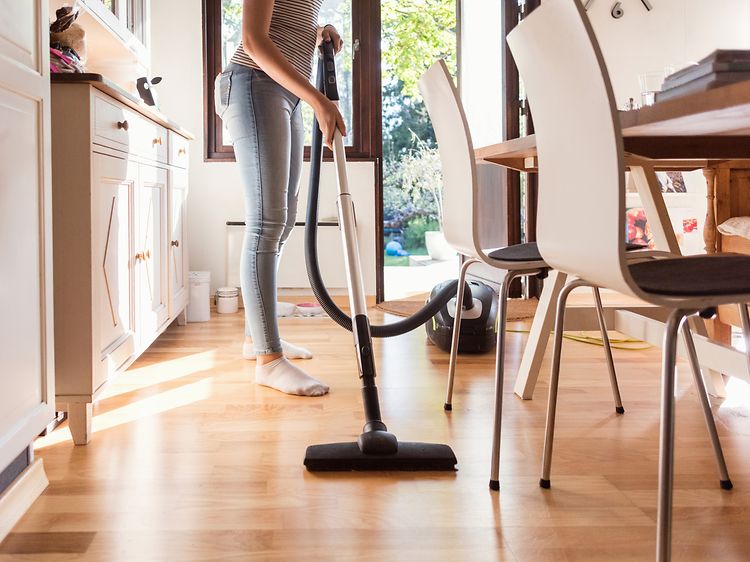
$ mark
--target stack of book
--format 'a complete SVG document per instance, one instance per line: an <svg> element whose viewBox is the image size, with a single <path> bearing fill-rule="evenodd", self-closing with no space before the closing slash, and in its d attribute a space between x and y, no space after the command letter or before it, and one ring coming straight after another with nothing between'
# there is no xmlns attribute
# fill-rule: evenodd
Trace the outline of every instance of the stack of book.
<svg viewBox="0 0 750 562"><path fill-rule="evenodd" d="M667 77L663 83L662 90L656 94L656 101L663 101L743 81L750 80L750 50L717 50L696 65L691 65Z"/></svg>

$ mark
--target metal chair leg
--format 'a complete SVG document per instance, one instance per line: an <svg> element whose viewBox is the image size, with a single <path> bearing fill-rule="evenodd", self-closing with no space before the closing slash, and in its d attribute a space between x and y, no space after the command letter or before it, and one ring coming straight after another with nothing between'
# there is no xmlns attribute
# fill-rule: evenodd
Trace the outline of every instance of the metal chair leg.
<svg viewBox="0 0 750 562"><path fill-rule="evenodd" d="M592 289L595 301L598 320L607 364L609 373L611 386L615 404L617 414L624 414L625 411L622 402L612 352L610 341L608 337L607 329L600 292L598 287L594 286Z"/></svg>
<svg viewBox="0 0 750 562"><path fill-rule="evenodd" d="M542 475L539 483L541 487L546 489L551 487L550 479L551 463L558 389L564 326L565 309L568 296L577 287L587 285L583 281L575 279L564 286L558 297L554 337L554 344L547 412L544 448L542 467Z"/></svg>
<svg viewBox="0 0 750 562"><path fill-rule="evenodd" d="M745 352L748 359L748 363L750 364L750 316L748 313L748 308L746 303L739 303L739 309L740 315L744 341L745 345Z"/></svg>
<svg viewBox="0 0 750 562"><path fill-rule="evenodd" d="M472 258L466 260L461 266L458 280L457 291L455 315L452 336L451 349L449 362L448 383L444 408L447 412L452 410L452 400L455 372L457 360L460 331L460 326L463 306L462 308L465 284L468 268L479 260Z"/></svg>
<svg viewBox="0 0 750 562"><path fill-rule="evenodd" d="M720 476L720 484L722 489L730 490L733 486L729 476L713 414L702 375L698 358L688 321L684 321L681 328L696 388L717 462Z"/></svg>
<svg viewBox="0 0 750 562"><path fill-rule="evenodd" d="M499 491L499 475L500 457L502 414L504 371L505 339L507 311L507 305L510 287L514 279L526 273L508 270L499 291L498 314L498 325L496 351L494 421L491 461L491 473L489 483L490 490Z"/></svg>
<svg viewBox="0 0 750 562"><path fill-rule="evenodd" d="M686 315L686 310L675 310L670 315L665 328L663 352L661 402L660 442L659 457L656 556L657 562L669 562L671 555L671 537L674 453L674 430L675 424L674 413L675 367L678 330Z"/></svg>

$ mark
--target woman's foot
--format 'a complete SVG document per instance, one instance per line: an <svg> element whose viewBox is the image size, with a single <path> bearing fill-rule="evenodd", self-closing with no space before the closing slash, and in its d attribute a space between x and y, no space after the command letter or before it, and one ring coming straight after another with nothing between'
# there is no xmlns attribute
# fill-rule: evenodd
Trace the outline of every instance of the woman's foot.
<svg viewBox="0 0 750 562"><path fill-rule="evenodd" d="M311 351L303 347L292 344L281 339L282 351L284 356L289 359L312 359L313 355ZM244 359L251 360L256 360L256 354L252 342L245 341L243 344L242 354Z"/></svg>
<svg viewBox="0 0 750 562"><path fill-rule="evenodd" d="M268 363L256 365L255 376L257 384L275 389L288 394L303 396L321 396L329 393L329 387L323 383L313 378L290 362L283 356Z"/></svg>

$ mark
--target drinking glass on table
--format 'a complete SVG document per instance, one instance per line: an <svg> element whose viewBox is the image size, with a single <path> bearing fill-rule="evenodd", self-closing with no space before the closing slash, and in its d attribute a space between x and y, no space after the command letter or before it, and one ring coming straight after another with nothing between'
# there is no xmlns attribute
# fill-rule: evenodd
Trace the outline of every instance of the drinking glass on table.
<svg viewBox="0 0 750 562"><path fill-rule="evenodd" d="M649 106L654 104L656 95L657 92L661 91L665 75L664 71L658 72L649 72L639 75L639 80L641 92L641 106Z"/></svg>

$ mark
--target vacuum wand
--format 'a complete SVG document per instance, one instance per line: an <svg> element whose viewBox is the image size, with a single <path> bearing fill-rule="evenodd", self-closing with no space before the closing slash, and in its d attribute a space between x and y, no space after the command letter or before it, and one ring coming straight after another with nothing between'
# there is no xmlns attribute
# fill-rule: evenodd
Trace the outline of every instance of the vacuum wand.
<svg viewBox="0 0 750 562"><path fill-rule="evenodd" d="M333 142L333 153L337 177L338 191L337 203L345 266L348 277L348 292L353 324L353 334L360 379L362 383L362 394L366 418L366 424L357 444L363 453L386 454L397 453L398 443L395 435L389 433L381 418L378 394L375 382L376 371L372 349L372 343L358 243L354 205L349 189L345 148L341 131L336 127ZM325 89L327 97L339 108L339 99L335 69L334 49L330 42L324 42L322 48L323 57L322 62L325 73Z"/></svg>
<svg viewBox="0 0 750 562"><path fill-rule="evenodd" d="M352 329L357 360L365 417L364 427L356 443L332 443L307 447L304 464L310 471L389 470L454 470L457 460L452 450L446 445L418 443L400 443L382 421L377 387L375 383L376 370L372 345L372 337L366 302L357 237L354 203L349 190L345 149L341 132L337 129L334 133L333 151L338 185L337 203L348 284L348 289L352 318ZM333 45L325 41L321 47L321 57L318 74L319 88L338 106L339 98L336 78ZM311 191L316 198L319 191L320 171L322 156L322 135L316 120L311 153ZM306 236L306 257L313 255L311 239ZM317 201L312 201L307 210L317 210ZM313 217L308 214L308 225Z"/></svg>

